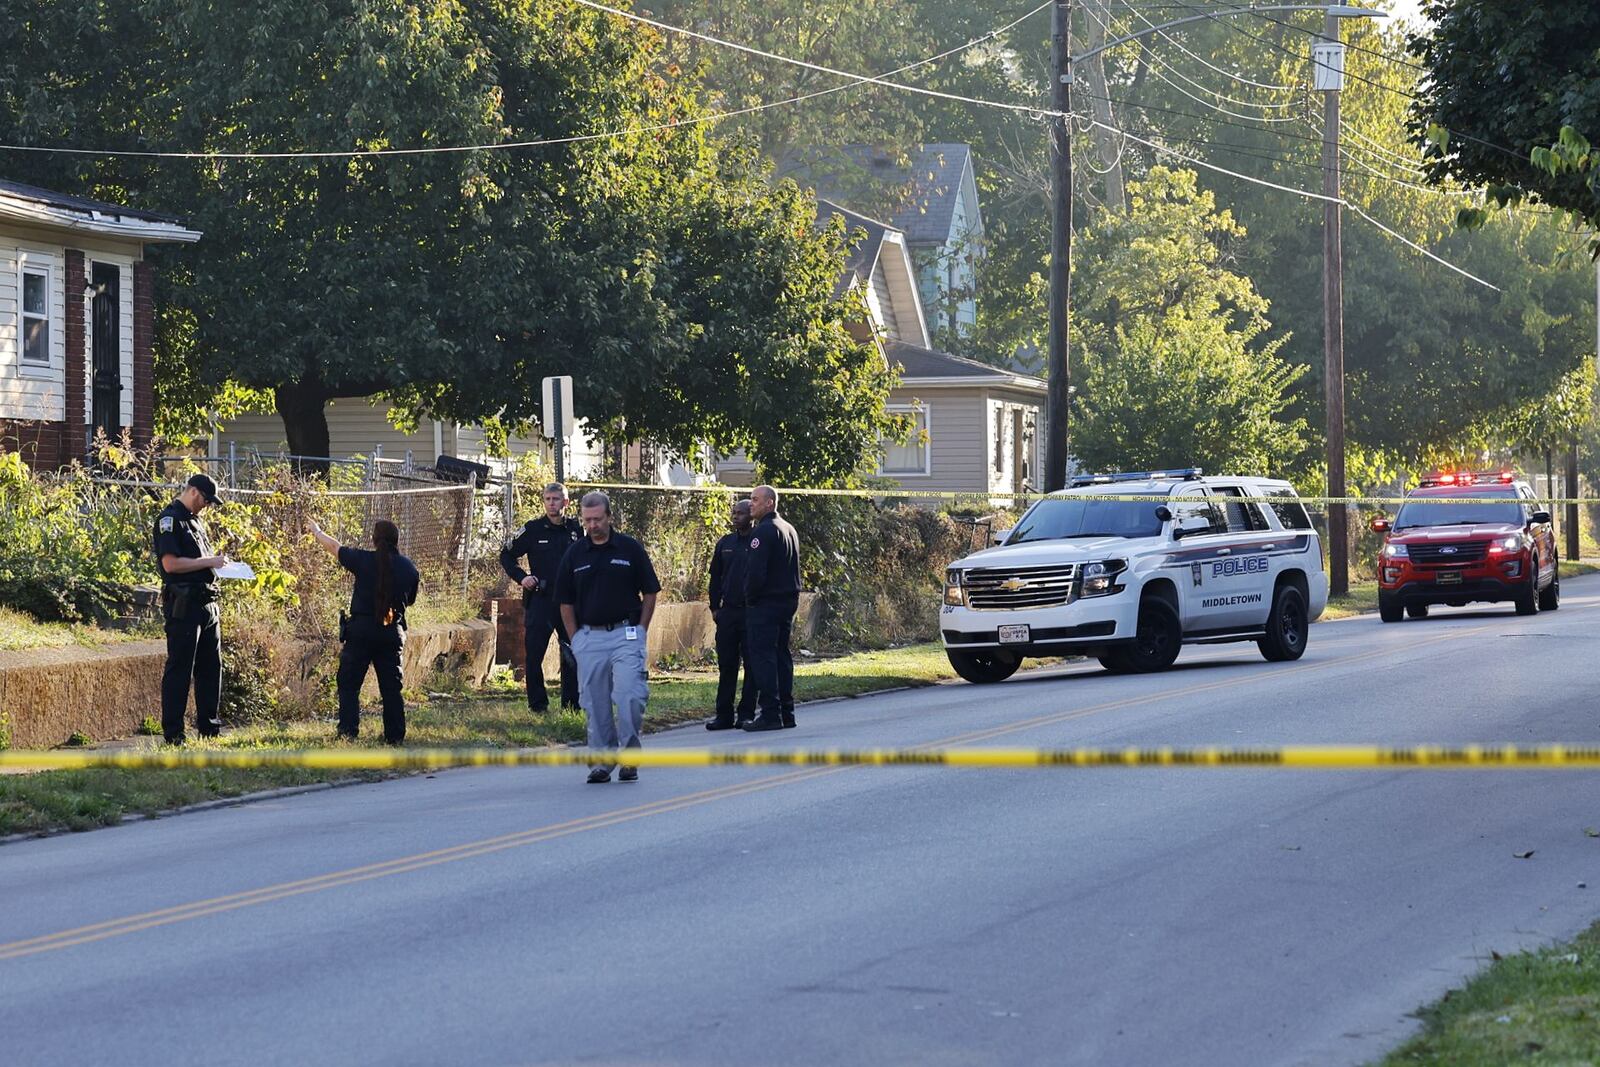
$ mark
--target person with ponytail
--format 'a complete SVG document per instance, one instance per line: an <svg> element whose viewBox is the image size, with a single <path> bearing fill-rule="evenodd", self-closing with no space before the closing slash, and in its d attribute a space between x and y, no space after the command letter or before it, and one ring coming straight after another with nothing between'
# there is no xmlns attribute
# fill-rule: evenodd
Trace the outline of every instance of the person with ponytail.
<svg viewBox="0 0 1600 1067"><path fill-rule="evenodd" d="M359 695L369 667L376 671L383 708L384 741L395 746L404 742L406 726L402 687L401 655L405 637L407 607L415 603L421 580L415 565L398 551L399 531L393 522L383 518L374 523L372 534L373 550L344 547L323 531L314 520L310 522L310 534L355 577L348 620L340 619L343 645L337 679L339 709L338 736L354 741L359 731Z"/></svg>

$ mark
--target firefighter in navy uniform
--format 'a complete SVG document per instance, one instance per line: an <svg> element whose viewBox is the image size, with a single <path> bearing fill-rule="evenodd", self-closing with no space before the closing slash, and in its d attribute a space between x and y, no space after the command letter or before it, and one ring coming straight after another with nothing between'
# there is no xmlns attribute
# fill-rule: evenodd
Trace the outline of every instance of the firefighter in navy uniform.
<svg viewBox="0 0 1600 1067"><path fill-rule="evenodd" d="M732 532L719 539L711 561L708 604L716 625L716 649L719 671L719 681L714 718L705 724L708 730L731 729L753 718L757 693L751 681L748 663L747 622L745 604L745 579L749 546L754 524L749 500L733 503L731 517ZM745 674L742 692L738 688L741 665ZM735 708L736 692L740 698Z"/></svg>
<svg viewBox="0 0 1600 1067"><path fill-rule="evenodd" d="M220 501L214 481L202 473L191 477L177 498L160 513L154 526L154 551L163 583L161 596L168 653L162 683L162 724L164 739L173 745L185 742L185 714L191 682L194 690L197 734L206 738L220 734L221 660L217 569L227 564L226 556L212 554L205 525L198 516L207 507Z"/></svg>
<svg viewBox="0 0 1600 1067"><path fill-rule="evenodd" d="M528 522L515 539L500 552L500 562L506 574L522 588L526 656L525 677L529 711L539 714L549 710L543 664L550 637L556 635L559 650L561 698L564 709L577 709L580 703L576 661L554 595L554 583L561 561L569 548L584 536L579 523L565 516L568 498L563 484L553 483L543 489L545 516ZM524 570L518 561L526 556L529 569Z"/></svg>
<svg viewBox="0 0 1600 1067"><path fill-rule="evenodd" d="M746 599L749 675L758 688L759 716L742 727L748 731L776 730L794 726L793 669L790 638L800 590L800 574L797 531L777 513L777 492L771 486L756 486L751 495L752 515L758 520L750 540L746 577Z"/></svg>

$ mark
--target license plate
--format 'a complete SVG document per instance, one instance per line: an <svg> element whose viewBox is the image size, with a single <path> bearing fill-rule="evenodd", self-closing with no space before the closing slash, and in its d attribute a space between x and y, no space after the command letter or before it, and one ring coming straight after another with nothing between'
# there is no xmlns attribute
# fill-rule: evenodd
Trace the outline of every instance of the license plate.
<svg viewBox="0 0 1600 1067"><path fill-rule="evenodd" d="M1031 641L1031 629L1029 625L1021 624L998 626L998 643L1003 644L1016 644L1027 643Z"/></svg>
<svg viewBox="0 0 1600 1067"><path fill-rule="evenodd" d="M1438 584L1461 584L1463 575L1459 572L1443 571L1436 574L1436 580Z"/></svg>

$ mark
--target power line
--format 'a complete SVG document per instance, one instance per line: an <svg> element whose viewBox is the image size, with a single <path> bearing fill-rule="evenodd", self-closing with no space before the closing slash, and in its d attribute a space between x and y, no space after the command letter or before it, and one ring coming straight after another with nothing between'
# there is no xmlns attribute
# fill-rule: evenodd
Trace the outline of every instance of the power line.
<svg viewBox="0 0 1600 1067"><path fill-rule="evenodd" d="M875 81L933 63L986 42L1006 32L1051 6L1055 0L1046 1L1010 22L962 44L872 77L795 96L736 109L644 126L633 126L580 135L509 142L415 148L266 152L122 150L0 144L0 149L9 151L119 157L192 159L309 159L420 155L520 149L590 142L637 134L657 132L717 122L809 100L858 87L868 81Z"/></svg>
<svg viewBox="0 0 1600 1067"><path fill-rule="evenodd" d="M1163 30L1157 29L1157 25L1142 14L1138 6L1123 0L1123 6L1169 43L1206 67L1224 75L1239 83L1253 87L1276 91L1298 91L1300 86L1274 84L1255 81L1211 63L1186 47L1173 35ZM1153 56L1153 50L1146 48L1150 52ZM1169 64L1168 69L1173 69Z"/></svg>
<svg viewBox="0 0 1600 1067"><path fill-rule="evenodd" d="M848 78L855 82L874 84L936 98L1053 118L1063 117L1060 112L1041 107L980 99L887 80L881 77L858 74L781 55L683 28L590 0L570 0L576 4L656 28L763 58L838 77Z"/></svg>
<svg viewBox="0 0 1600 1067"><path fill-rule="evenodd" d="M1503 292L1500 288L1472 274L1439 256L1423 246L1409 239L1379 222L1356 204L1345 200L1344 205L1372 225L1389 236L1399 241L1432 260L1465 277L1496 292Z"/></svg>

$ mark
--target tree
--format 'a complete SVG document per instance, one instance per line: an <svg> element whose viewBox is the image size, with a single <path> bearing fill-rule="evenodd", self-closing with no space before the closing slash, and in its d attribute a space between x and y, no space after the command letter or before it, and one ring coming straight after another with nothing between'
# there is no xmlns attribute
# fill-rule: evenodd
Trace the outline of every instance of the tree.
<svg viewBox="0 0 1600 1067"><path fill-rule="evenodd" d="M1131 469L1200 465L1209 470L1280 475L1302 463L1307 446L1305 421L1287 415L1296 382L1305 372L1276 357L1284 338L1258 344L1268 329L1267 306L1248 280L1227 269L1228 247L1245 233L1226 211L1217 212L1212 194L1198 191L1194 172L1154 167L1142 181L1129 183L1129 214L1104 213L1081 237L1076 267L1083 280L1074 310L1074 343L1082 395L1070 440L1075 459L1088 470Z"/></svg>
<svg viewBox="0 0 1600 1067"><path fill-rule="evenodd" d="M774 467L816 479L851 475L897 422L882 411L890 376L873 350L850 339L832 284L842 264L842 233L816 233L811 210L793 188L771 187L754 153L714 141L700 125L653 131L649 127L702 115L693 84L665 64L660 36L631 22L551 0L412 6L377 0L284 0L256 7L245 24L231 8L188 0L145 0L83 9L34 0L3 22L0 127L31 144L274 152L411 148L451 149L410 155L180 161L31 155L21 158L18 177L180 211L207 237L191 249L163 251L159 364L194 397L210 397L227 382L271 391L295 453L327 454L326 401L375 394L396 400L407 414L520 424L537 413L539 375L574 373L588 415L616 438L652 437L685 450L697 440L745 445ZM564 138L580 139L511 151L464 147Z"/></svg>
<svg viewBox="0 0 1600 1067"><path fill-rule="evenodd" d="M1512 5L1489 0L1428 0L1422 10L1432 24L1429 34L1414 36L1408 48L1428 68L1411 115L1415 132L1427 141L1426 164L1433 181L1450 179L1487 187L1502 207L1531 197L1584 219L1591 229L1600 230L1600 169L1555 165L1563 147L1582 157L1589 149L1582 136L1600 137L1600 78L1596 77L1596 56L1600 51L1600 7L1561 0L1526 0ZM1482 214L1468 214L1464 221L1481 224Z"/></svg>

